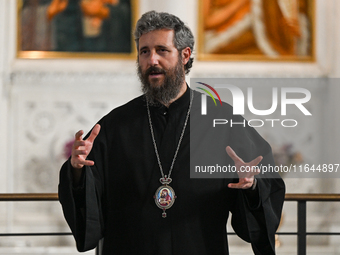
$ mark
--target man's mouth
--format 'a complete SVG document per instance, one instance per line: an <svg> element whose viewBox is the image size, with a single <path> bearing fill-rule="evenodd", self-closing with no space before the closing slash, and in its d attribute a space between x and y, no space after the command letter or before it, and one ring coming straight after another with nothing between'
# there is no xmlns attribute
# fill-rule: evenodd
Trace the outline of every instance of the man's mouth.
<svg viewBox="0 0 340 255"><path fill-rule="evenodd" d="M149 77L153 78L157 78L163 75L163 73L157 72L151 72L149 75Z"/></svg>
<svg viewBox="0 0 340 255"><path fill-rule="evenodd" d="M152 69L148 71L148 76L152 78L158 78L164 75L165 72L162 70L154 68L152 68Z"/></svg>

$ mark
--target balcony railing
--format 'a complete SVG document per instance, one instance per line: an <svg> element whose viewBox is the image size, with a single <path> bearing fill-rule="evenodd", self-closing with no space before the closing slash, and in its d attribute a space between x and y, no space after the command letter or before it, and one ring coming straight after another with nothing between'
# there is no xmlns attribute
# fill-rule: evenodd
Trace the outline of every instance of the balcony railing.
<svg viewBox="0 0 340 255"><path fill-rule="evenodd" d="M278 232L277 235L297 235L297 255L306 255L307 241L307 235L340 235L340 232L307 232L307 219L306 215L307 213L307 209L306 202L340 202L340 194L286 194L285 201L297 201L297 232Z"/></svg>
<svg viewBox="0 0 340 255"><path fill-rule="evenodd" d="M322 202L340 202L340 194L286 194L285 201L293 201L297 202L297 232L277 232L278 235L297 235L297 255L306 255L307 237L309 235L340 235L340 232L307 232L307 222L306 218L307 208L306 204L313 201ZM13 193L11 194L0 194L0 201L54 201L58 201L58 195L55 193ZM71 235L71 233L65 232L54 232L52 233L0 233L0 236L50 236ZM96 253L98 255L98 249Z"/></svg>

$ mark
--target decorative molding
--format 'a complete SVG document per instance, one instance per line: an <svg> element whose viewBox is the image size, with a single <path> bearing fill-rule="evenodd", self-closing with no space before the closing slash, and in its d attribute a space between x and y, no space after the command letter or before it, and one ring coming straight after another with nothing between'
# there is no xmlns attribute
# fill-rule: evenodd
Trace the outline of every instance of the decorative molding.
<svg viewBox="0 0 340 255"><path fill-rule="evenodd" d="M14 186L15 192L55 192L58 181L58 171L62 164L68 157L66 152L67 146L74 138L75 131L82 129L88 132L93 125L103 116L109 112L114 107L113 102L108 100L109 96L89 98L86 100L79 98L74 99L71 95L65 95L63 99L60 92L52 98L44 97L45 93L38 94L32 93L19 94L16 98L17 102L14 106L13 110L13 114L17 116L14 125L16 134L14 149L16 152L17 159L14 163L14 174L19 177L15 179Z"/></svg>
<svg viewBox="0 0 340 255"><path fill-rule="evenodd" d="M132 83L136 83L137 79L137 75L124 74L122 73L98 72L47 72L19 71L21 72L14 72L10 74L10 83L13 85L25 84L26 85L31 84L38 85L59 84L69 84L71 83L75 85L80 84L113 84L117 82Z"/></svg>

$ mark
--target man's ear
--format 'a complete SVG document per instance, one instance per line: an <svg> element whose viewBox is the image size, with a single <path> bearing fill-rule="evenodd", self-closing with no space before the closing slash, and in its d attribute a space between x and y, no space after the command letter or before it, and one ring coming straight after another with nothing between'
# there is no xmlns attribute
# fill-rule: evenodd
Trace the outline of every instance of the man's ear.
<svg viewBox="0 0 340 255"><path fill-rule="evenodd" d="M191 51L190 47L185 47L187 48L183 49L181 55L182 53L182 61L183 65L186 65L189 60L191 55Z"/></svg>

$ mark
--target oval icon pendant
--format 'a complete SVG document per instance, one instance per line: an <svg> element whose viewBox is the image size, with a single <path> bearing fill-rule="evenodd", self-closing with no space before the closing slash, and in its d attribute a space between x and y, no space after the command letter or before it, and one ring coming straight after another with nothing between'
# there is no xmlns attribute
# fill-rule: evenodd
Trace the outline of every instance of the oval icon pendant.
<svg viewBox="0 0 340 255"><path fill-rule="evenodd" d="M168 180L171 178L161 178L161 180L160 180L163 185L159 187L156 191L154 196L155 202L158 207L163 210L162 217L165 218L166 216L166 209L169 209L174 203L176 198L174 190L168 184L168 183L172 182ZM165 179L166 181L163 180Z"/></svg>

